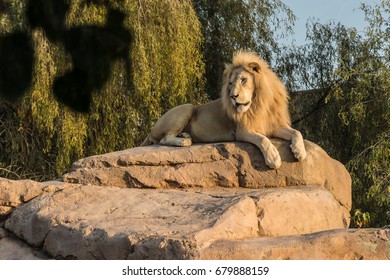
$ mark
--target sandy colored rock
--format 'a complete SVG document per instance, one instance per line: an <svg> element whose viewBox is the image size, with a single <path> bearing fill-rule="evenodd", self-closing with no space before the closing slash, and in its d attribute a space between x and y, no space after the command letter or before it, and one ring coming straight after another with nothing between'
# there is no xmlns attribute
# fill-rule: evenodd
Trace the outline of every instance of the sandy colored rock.
<svg viewBox="0 0 390 280"><path fill-rule="evenodd" d="M240 240L228 240L216 242L201 252L200 259L212 259L223 260L228 259L243 260L277 260L284 259L309 260L390 260L390 227L379 229L339 229L304 235L299 235L271 238L255 238Z"/></svg>
<svg viewBox="0 0 390 280"><path fill-rule="evenodd" d="M42 188L40 183L30 180L11 180L0 177L0 206L14 207L20 204L29 200L34 197L39 196L42 192Z"/></svg>
<svg viewBox="0 0 390 280"><path fill-rule="evenodd" d="M334 198L330 192L318 187L303 186L298 188L297 187L280 190L265 190L265 193L257 194L251 194L251 198L256 197L256 203L259 220L259 231L261 236L279 236L299 234L310 233L324 230L340 228L348 228L350 217L349 211L338 203Z"/></svg>
<svg viewBox="0 0 390 280"><path fill-rule="evenodd" d="M6 227L20 238L35 247L41 247L51 256L55 258L100 259L143 259L154 258L177 259L192 259L197 257L202 249L221 239L235 240L263 235L272 236L294 233L299 234L318 231L323 229L344 228L346 218L344 209L327 190L321 187L297 187L289 189L260 189L256 190L216 188L206 190L193 188L185 190L167 189L139 189L78 185L74 185L54 192L45 194L17 208L6 222ZM317 207L325 203L326 207ZM278 205L284 205L279 210Z"/></svg>
<svg viewBox="0 0 390 280"><path fill-rule="evenodd" d="M0 177L0 221L6 217L11 213L13 209L23 203L25 203L36 197L37 197L44 193L57 191L55 190L66 188L68 184L64 184L63 182L55 181L50 181L42 183L30 180L11 180Z"/></svg>
<svg viewBox="0 0 390 280"><path fill-rule="evenodd" d="M40 183L30 180L19 180L17 181L0 178L0 221L9 215L15 207L36 197L43 193L42 186Z"/></svg>
<svg viewBox="0 0 390 280"><path fill-rule="evenodd" d="M122 189L108 187L88 186L76 186L55 193L44 195L18 208L6 222L6 227L33 246L43 246L44 250L54 257L86 259L125 259L137 243L147 238L161 237L167 239L196 243L198 247L215 239L211 233L208 240L201 235L197 241L197 234L206 229L214 227L214 224L223 223L228 227L226 232L217 227L217 232L226 237L231 235L229 229L233 231L235 238L257 236L257 220L256 213L252 211L247 211L247 207L254 207L254 201L251 205L245 198L228 196L223 198L210 196L200 193L175 190L154 190ZM232 213L231 207L236 208L236 213ZM241 228L235 227L236 222Z"/></svg>
<svg viewBox="0 0 390 280"><path fill-rule="evenodd" d="M254 145L246 143L220 143L197 145L183 148L156 146L138 148L85 158L74 163L72 171L62 177L65 182L57 181L40 183L27 180L13 181L0 178L0 251L14 252L0 254L0 258L119 259L261 259L333 259L375 258L374 253L380 258L389 258L389 238L388 229L366 231L360 230L346 230L349 224L351 204L351 179L343 165L331 158L319 147L308 141L304 141L309 156L302 162L296 162L286 141L272 140L280 153L284 164L277 170L270 170L265 164L262 154Z"/></svg>
<svg viewBox="0 0 390 280"><path fill-rule="evenodd" d="M201 144L188 147L169 147L156 145L145 147L141 147L85 158L74 163L73 170L62 177L64 181L74 183L102 185L136 188L179 188L200 187L204 188L219 187L265 188L290 187L302 185L326 187L346 209L351 209L351 178L343 165L337 161L329 157L323 149L309 141L305 141L307 152L307 158L301 162L296 161L290 149L288 142L280 140L271 140L279 150L283 163L280 169L274 170L269 169L265 164L264 159L258 148L251 144L239 142L229 143Z"/></svg>

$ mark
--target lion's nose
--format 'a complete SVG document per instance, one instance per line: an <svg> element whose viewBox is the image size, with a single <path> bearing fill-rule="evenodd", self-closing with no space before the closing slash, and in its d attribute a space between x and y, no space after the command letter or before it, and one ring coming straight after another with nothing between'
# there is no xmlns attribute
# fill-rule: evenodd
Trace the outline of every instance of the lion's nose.
<svg viewBox="0 0 390 280"><path fill-rule="evenodd" d="M238 94L233 93L229 96L231 96L231 98L235 99L240 95Z"/></svg>

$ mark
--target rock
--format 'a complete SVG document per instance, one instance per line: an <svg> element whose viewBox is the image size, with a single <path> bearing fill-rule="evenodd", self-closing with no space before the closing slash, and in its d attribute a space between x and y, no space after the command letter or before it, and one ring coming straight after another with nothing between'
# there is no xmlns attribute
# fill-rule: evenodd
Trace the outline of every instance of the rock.
<svg viewBox="0 0 390 280"><path fill-rule="evenodd" d="M130 149L123 151L89 157L75 162L72 171L63 176L64 182L136 188L177 188L200 187L204 188L221 187L263 188L290 187L302 185L313 186L322 186L329 190L340 204L349 210L351 206L351 178L343 165L328 156L324 150L309 141L305 141L307 152L307 158L301 162L297 162L292 153L288 142L274 139L272 141L279 151L283 162L281 168L271 171L265 164L263 156L257 147L251 144L241 142L206 144L202 144L185 147L170 147L157 145Z"/></svg>
<svg viewBox="0 0 390 280"><path fill-rule="evenodd" d="M16 209L6 223L6 227L20 238L35 247L42 247L50 255L55 258L96 259L145 259L149 258L180 259L190 259L197 258L202 250L217 240L223 239L234 240L262 236L279 236L287 234L299 234L319 231L325 229L344 228L349 215L327 190L321 187L294 187L287 189L228 189L224 188L202 189L135 189L79 185L74 185L54 192L45 194Z"/></svg>
<svg viewBox="0 0 390 280"><path fill-rule="evenodd" d="M254 145L246 143L220 143L196 145L183 148L156 146L138 148L85 158L74 163L73 170L63 176L63 181L37 182L27 180L13 181L0 178L0 251L7 250L13 254L0 253L0 258L113 259L174 259L297 258L337 258L376 258L369 251L369 247L382 258L389 258L389 245L388 230L377 231L347 230L351 205L351 179L343 165L332 159L317 145L305 140L308 157L300 163L295 160L287 142L280 140L272 140L280 153L284 164L277 170L270 170L265 164L262 154Z"/></svg>
<svg viewBox="0 0 390 280"><path fill-rule="evenodd" d="M6 216L11 213L12 209L20 204L29 200L34 197L38 196L44 191L42 191L40 183L30 180L23 180L17 181L0 178L0 221Z"/></svg>
<svg viewBox="0 0 390 280"><path fill-rule="evenodd" d="M13 207L7 206L0 206L0 221L9 215L12 211Z"/></svg>
<svg viewBox="0 0 390 280"><path fill-rule="evenodd" d="M232 235L238 238L257 236L257 220L254 201L249 198L233 197L220 198L193 192L188 192L177 190L155 190L121 189L108 187L88 186L76 186L61 191L41 196L33 201L18 208L6 222L6 227L33 246L43 246L44 250L54 257L86 259L126 259L137 243L143 240L153 238L163 238L181 241L187 238L194 242L196 238L200 247L216 238L213 234L219 233L223 236L228 237ZM221 227L217 224L222 224L227 227L225 233L221 232ZM215 225L215 231L204 232Z"/></svg>
<svg viewBox="0 0 390 280"><path fill-rule="evenodd" d="M390 260L390 227L379 229L339 229L304 235L299 235L271 238L255 238L240 240L227 240L217 241L209 247L202 251L200 259L215 259L220 260L224 259L249 260L276 260L280 259L311 260Z"/></svg>
<svg viewBox="0 0 390 280"><path fill-rule="evenodd" d="M25 203L36 197L37 197L46 192L53 192L61 188L65 188L69 185L58 181L50 181L42 183L37 182L30 180L11 180L3 178L0 178L0 221L6 218L12 211L16 207L23 203Z"/></svg>
<svg viewBox="0 0 390 280"><path fill-rule="evenodd" d="M0 239L2 239L9 236L10 235L8 231L2 227L0 225Z"/></svg>
<svg viewBox="0 0 390 280"><path fill-rule="evenodd" d="M14 237L9 231L4 228L4 222L0 222L0 260L25 260L44 259L48 258L38 250L33 248L26 243Z"/></svg>
<svg viewBox="0 0 390 280"><path fill-rule="evenodd" d="M0 260L34 260L47 259L47 257L42 253L32 248L27 244L15 238L9 237L4 238L0 238Z"/></svg>
<svg viewBox="0 0 390 280"><path fill-rule="evenodd" d="M255 196L257 201L256 203L259 219L259 231L261 236L278 236L309 233L323 230L348 227L350 218L349 211L339 204L334 198L331 193L322 188L307 186L301 187L292 187L288 189L275 189L267 190L263 193L251 194L252 197Z"/></svg>

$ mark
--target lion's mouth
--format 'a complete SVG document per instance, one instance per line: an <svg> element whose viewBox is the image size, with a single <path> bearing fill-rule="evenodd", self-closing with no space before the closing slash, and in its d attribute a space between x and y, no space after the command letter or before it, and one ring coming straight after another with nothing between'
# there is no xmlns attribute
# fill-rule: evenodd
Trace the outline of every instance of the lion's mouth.
<svg viewBox="0 0 390 280"><path fill-rule="evenodd" d="M250 101L243 103L237 102L236 99L232 98L231 97L232 101L232 102L238 112L244 112L248 109L251 102Z"/></svg>
<svg viewBox="0 0 390 280"><path fill-rule="evenodd" d="M249 101L245 103L243 103L235 102L235 106L237 107L242 106L247 106L251 103Z"/></svg>

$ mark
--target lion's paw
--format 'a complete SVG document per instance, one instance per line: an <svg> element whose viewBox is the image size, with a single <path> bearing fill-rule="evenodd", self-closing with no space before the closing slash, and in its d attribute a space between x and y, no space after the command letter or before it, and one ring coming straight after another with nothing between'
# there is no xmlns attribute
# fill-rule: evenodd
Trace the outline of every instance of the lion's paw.
<svg viewBox="0 0 390 280"><path fill-rule="evenodd" d="M180 140L180 146L185 147L190 146L192 145L192 141L191 138L179 138Z"/></svg>
<svg viewBox="0 0 390 280"><path fill-rule="evenodd" d="M280 167L282 163L280 155L278 151L275 146L271 145L270 147L264 155L266 165L272 169L276 169Z"/></svg>
<svg viewBox="0 0 390 280"><path fill-rule="evenodd" d="M180 142L180 146L184 147L189 146L193 145L192 144L192 140L191 136L187 133L183 132L184 133L181 133L177 136Z"/></svg>
<svg viewBox="0 0 390 280"><path fill-rule="evenodd" d="M297 157L298 161L302 161L305 159L307 154L306 151L303 140L298 138L299 139L293 139L293 140L290 146L293 153L296 159Z"/></svg>

